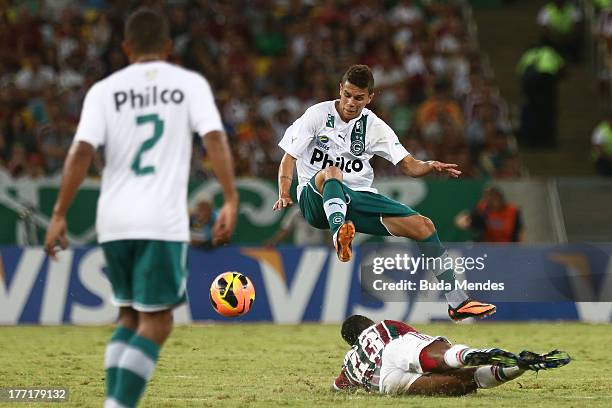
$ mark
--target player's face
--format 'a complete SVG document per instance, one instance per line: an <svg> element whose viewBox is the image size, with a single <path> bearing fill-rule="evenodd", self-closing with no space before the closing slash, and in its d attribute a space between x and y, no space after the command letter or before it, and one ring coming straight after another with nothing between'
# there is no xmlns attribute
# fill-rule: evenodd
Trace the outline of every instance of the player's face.
<svg viewBox="0 0 612 408"><path fill-rule="evenodd" d="M347 122L359 116L364 108L373 98L373 94L369 94L367 89L360 88L347 81L340 85L340 98L338 110L342 119Z"/></svg>

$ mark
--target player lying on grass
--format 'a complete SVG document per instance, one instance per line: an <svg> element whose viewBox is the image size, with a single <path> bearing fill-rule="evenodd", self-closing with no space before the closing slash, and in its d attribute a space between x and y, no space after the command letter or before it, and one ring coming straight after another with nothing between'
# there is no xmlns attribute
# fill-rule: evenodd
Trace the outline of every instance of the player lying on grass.
<svg viewBox="0 0 612 408"><path fill-rule="evenodd" d="M526 350L517 355L499 348L483 349L476 349L460 344L453 345L443 337L433 337L419 332L407 324L398 321L386 320L378 323L358 314L345 319L340 334L351 347L344 359L344 364L341 372L332 385L334 390L344 390L360 388L386 394L427 395L436 395L459 396L474 392L480 388L492 388L519 377L527 370L535 371L557 368L570 363L570 357L566 352L555 350L541 355Z"/></svg>
<svg viewBox="0 0 612 408"><path fill-rule="evenodd" d="M273 208L279 210L293 205L290 193L294 168L297 164L298 183L297 194L301 213L311 226L320 229L330 229L339 260L347 263L352 257L351 245L356 232L380 236L394 236L405 237L416 241L424 257L446 259L447 255L441 244L434 225L431 220L406 205L380 194L371 186L375 175L370 161L376 154L400 167L404 173L412 177L422 177L433 173L457 178L461 174L456 165L434 161L423 161L416 159L405 149L392 129L372 111L366 108L374 96L374 79L370 68L365 65L354 65L347 70L339 85L339 99L319 103L311 107L287 129L279 145L285 152L278 171L279 197ZM484 317L496 312L495 305L474 301L459 287L445 293L449 306L448 313L452 320L460 320L471 317ZM455 287L455 275L453 269L439 268L432 271L439 282Z"/></svg>

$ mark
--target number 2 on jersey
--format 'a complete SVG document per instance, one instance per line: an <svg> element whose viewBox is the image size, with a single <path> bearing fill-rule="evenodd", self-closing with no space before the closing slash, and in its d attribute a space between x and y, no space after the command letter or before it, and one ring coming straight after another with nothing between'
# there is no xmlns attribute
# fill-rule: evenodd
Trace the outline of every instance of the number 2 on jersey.
<svg viewBox="0 0 612 408"><path fill-rule="evenodd" d="M148 115L143 115L136 117L136 122L138 126L151 122L153 123L154 127L153 135L142 143L132 163L131 167L136 175L147 175L155 172L155 166L142 166L141 160L143 153L154 147L154 146L162 136L164 129L164 121L160 119L158 114L150 114Z"/></svg>

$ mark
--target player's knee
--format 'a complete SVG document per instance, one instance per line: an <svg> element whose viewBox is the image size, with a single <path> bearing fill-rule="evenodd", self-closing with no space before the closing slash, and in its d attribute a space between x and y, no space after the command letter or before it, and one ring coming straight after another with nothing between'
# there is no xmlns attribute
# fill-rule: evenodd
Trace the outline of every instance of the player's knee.
<svg viewBox="0 0 612 408"><path fill-rule="evenodd" d="M342 180L343 176L342 172L338 167L334 166L330 166L324 170L325 172L326 180L331 179L335 179Z"/></svg>
<svg viewBox="0 0 612 408"><path fill-rule="evenodd" d="M418 239L424 239L428 238L436 231L435 226L432 221L428 217L420 216L417 228Z"/></svg>
<svg viewBox="0 0 612 408"><path fill-rule="evenodd" d="M138 312L131 308L127 307L121 307L119 312L118 323L121 326L133 330L137 330L139 321L138 318Z"/></svg>
<svg viewBox="0 0 612 408"><path fill-rule="evenodd" d="M448 368L444 361L444 354L450 347L448 342L440 340L435 340L421 351L419 355L419 360L423 372L438 372L447 370Z"/></svg>
<svg viewBox="0 0 612 408"><path fill-rule="evenodd" d="M173 327L173 318L171 310L152 313L142 313L140 319L138 328L139 334L150 339L159 344L163 344L170 334Z"/></svg>
<svg viewBox="0 0 612 408"><path fill-rule="evenodd" d="M168 338L171 333L173 328L173 324L172 321L168 321L170 322L164 322L159 328L159 333L162 338L163 336L164 341Z"/></svg>

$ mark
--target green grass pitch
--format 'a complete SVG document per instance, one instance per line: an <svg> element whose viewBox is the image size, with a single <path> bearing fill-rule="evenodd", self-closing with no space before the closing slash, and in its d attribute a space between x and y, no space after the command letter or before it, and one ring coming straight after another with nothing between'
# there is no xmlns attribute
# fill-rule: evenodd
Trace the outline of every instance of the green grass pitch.
<svg viewBox="0 0 612 408"><path fill-rule="evenodd" d="M526 348L541 352L557 348L567 350L575 360L570 365L554 371L525 374L519 379L491 390L481 390L476 394L460 398L404 397L389 397L359 392L350 394L330 392L330 384L339 371L346 348L339 335L339 326L311 324L295 325L247 324L191 325L176 328L163 350L158 367L142 402L141 407L278 406L321 407L371 407L400 406L441 408L446 407L612 407L610 343L611 326L568 323L540 323L508 324L484 322L479 324L444 324L414 325L419 331L434 335L444 335L453 341L479 347L500 346L516 352ZM70 401L58 406L101 407L104 396L103 352L112 331L112 327L88 327L61 326L57 327L0 327L0 387L38 387L63 386L69 388ZM0 403L9 407L48 406L53 403Z"/></svg>

